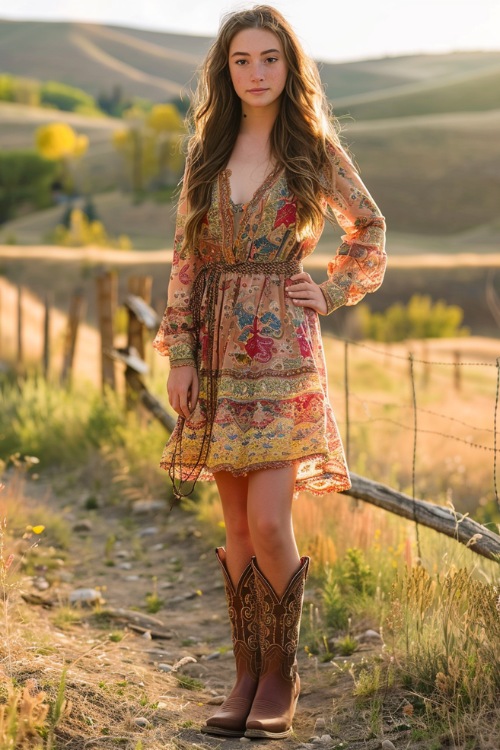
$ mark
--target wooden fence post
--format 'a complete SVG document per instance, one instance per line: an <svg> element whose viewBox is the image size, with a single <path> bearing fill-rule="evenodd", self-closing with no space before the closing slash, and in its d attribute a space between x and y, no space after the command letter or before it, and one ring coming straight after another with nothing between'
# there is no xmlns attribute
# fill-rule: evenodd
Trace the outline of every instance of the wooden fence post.
<svg viewBox="0 0 500 750"><path fill-rule="evenodd" d="M23 369L24 354L23 349L23 318L22 299L23 293L22 286L19 284L17 288L17 369L20 374Z"/></svg>
<svg viewBox="0 0 500 750"><path fill-rule="evenodd" d="M136 349L141 359L145 359L144 332L144 324L138 318L130 308L128 308L128 336L127 345ZM143 299L149 305L151 301L152 285L152 277L144 276L131 276L128 281L128 292Z"/></svg>
<svg viewBox="0 0 500 750"><path fill-rule="evenodd" d="M114 361L110 356L114 343L114 319L117 303L117 277L116 273L108 271L98 276L96 280L97 284L97 302L99 325L101 337L101 357L102 387L109 386L114 389L116 385L115 376L115 366Z"/></svg>
<svg viewBox="0 0 500 750"><path fill-rule="evenodd" d="M43 339L43 375L45 380L48 380L50 371L50 329L51 307L51 294L46 292L44 306L44 316Z"/></svg>
<svg viewBox="0 0 500 750"><path fill-rule="evenodd" d="M126 305L128 313L127 346L129 352L136 352L140 359L145 361L145 344L144 340L146 327L143 317L139 312L136 306L132 301L133 297L137 298L144 301L146 305L150 305L152 293L152 276L131 276L128 280L128 291L129 295L126 301ZM137 393L131 386L131 380L134 373L128 365L125 372L126 396L126 408L131 409L135 407L137 402L138 397Z"/></svg>
<svg viewBox="0 0 500 750"><path fill-rule="evenodd" d="M78 328L85 311L85 298L81 289L77 289L72 295L70 302L64 345L62 370L60 379L62 384L71 382L77 338Z"/></svg>

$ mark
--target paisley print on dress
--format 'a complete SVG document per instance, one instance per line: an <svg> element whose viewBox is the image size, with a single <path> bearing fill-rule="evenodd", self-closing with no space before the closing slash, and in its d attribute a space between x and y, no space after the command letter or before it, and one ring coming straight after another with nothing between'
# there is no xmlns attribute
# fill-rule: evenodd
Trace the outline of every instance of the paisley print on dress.
<svg viewBox="0 0 500 750"><path fill-rule="evenodd" d="M258 263L301 261L314 251L320 236L299 239L296 231L297 203L287 184L284 170L278 164L237 216L230 206L229 170L223 170L213 184L211 205L203 222L195 248L184 246L184 227L187 209L183 194L179 203L167 307L153 345L160 353L169 356L171 367L190 365L198 368L200 387L198 404L183 426L181 479L188 477L200 453L200 445L206 426L209 373L217 362L217 400L210 435L210 446L200 477L210 481L216 471L227 470L238 476L257 469L298 464L296 489L319 493L348 489L350 482L342 445L328 394L325 361L318 316L313 310L294 305L285 295L285 286L293 282L281 274L260 271ZM332 153L334 179L324 179L324 200L345 233L334 257L327 265L327 280L320 285L330 313L342 305L353 305L382 284L386 264L384 219L346 154L339 148ZM202 300L199 331L195 327L190 290L203 267L220 261L228 268L221 276L215 291L215 353L210 351L205 321L207 300ZM182 427L179 422L164 450L161 465L169 469ZM245 263L245 272L231 271L230 264Z"/></svg>

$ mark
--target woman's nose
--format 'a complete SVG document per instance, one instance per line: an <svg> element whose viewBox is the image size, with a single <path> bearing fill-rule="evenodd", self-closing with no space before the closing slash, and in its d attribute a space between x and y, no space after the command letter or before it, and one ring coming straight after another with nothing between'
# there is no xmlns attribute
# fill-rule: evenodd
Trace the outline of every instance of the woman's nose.
<svg viewBox="0 0 500 750"><path fill-rule="evenodd" d="M263 80L263 73L262 69L260 65L256 65L253 69L251 73L252 80L260 81Z"/></svg>

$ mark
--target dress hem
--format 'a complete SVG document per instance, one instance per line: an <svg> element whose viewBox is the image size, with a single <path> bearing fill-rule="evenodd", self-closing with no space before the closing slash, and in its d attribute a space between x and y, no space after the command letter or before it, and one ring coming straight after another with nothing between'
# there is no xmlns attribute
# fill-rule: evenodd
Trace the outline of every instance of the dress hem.
<svg viewBox="0 0 500 750"><path fill-rule="evenodd" d="M295 483L294 494L305 491L318 496L333 492L341 492L350 489L351 485L348 473L342 474L323 472L316 475L298 479ZM279 461L264 462L240 469L235 469L231 464L221 464L214 467L204 467L199 477L199 481L215 481L214 472L223 471L228 471L234 476L245 476L253 471L284 467L295 464L326 457L323 453L319 453L301 457ZM168 471L171 463L160 461L160 467ZM312 486L319 481L326 486L320 488Z"/></svg>

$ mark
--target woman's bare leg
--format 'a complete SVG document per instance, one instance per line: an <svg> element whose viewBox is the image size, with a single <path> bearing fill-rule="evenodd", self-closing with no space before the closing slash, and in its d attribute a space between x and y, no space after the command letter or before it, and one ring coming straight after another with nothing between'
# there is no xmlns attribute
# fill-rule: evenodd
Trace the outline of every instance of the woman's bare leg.
<svg viewBox="0 0 500 750"><path fill-rule="evenodd" d="M233 584L237 585L242 573L255 553L250 535L247 517L247 506L248 476L237 477L226 471L222 471L214 474L221 500L226 531L226 565Z"/></svg>
<svg viewBox="0 0 500 750"><path fill-rule="evenodd" d="M283 468L269 469L250 472L248 476L248 492L247 497L248 525L253 546L259 567L272 586L277 595L281 596L293 575L299 569L300 559L295 540L292 521L292 502L297 466L291 465Z"/></svg>

